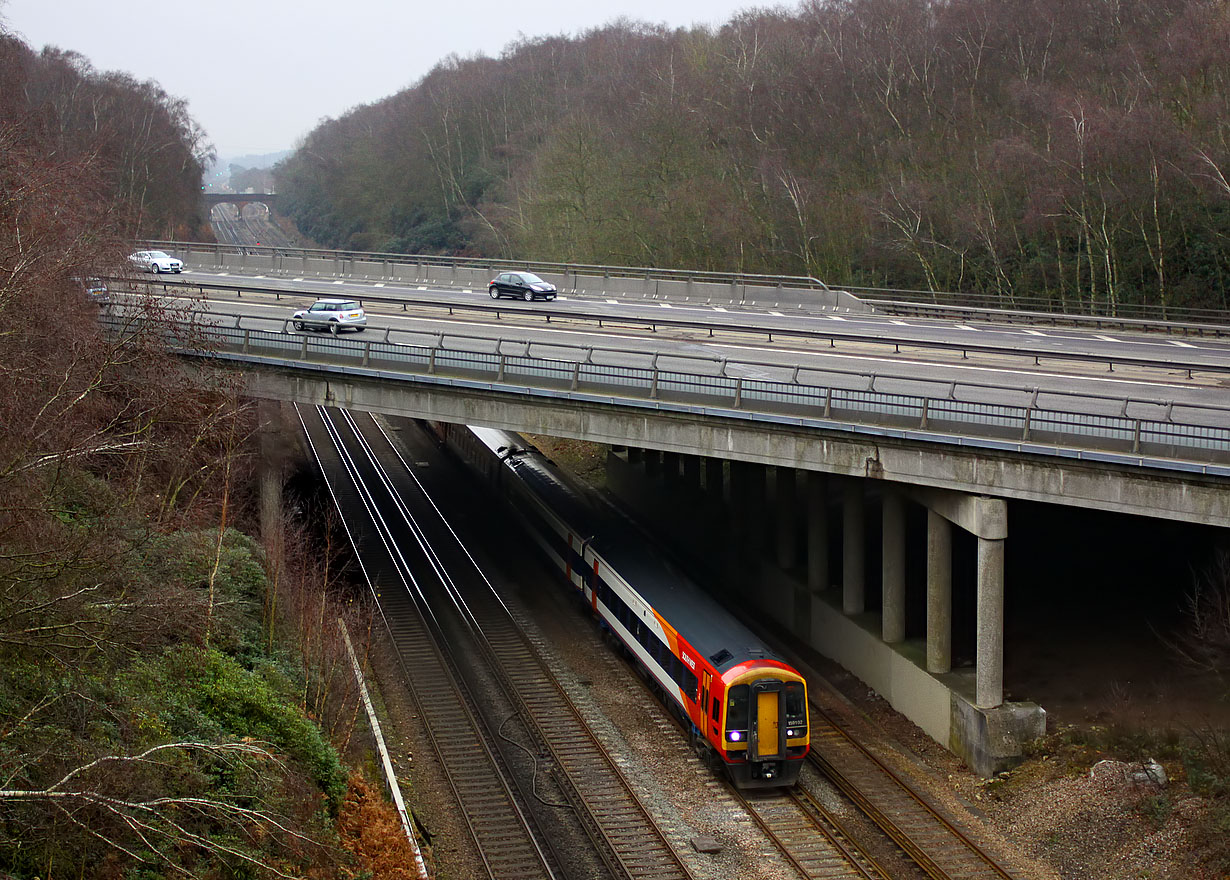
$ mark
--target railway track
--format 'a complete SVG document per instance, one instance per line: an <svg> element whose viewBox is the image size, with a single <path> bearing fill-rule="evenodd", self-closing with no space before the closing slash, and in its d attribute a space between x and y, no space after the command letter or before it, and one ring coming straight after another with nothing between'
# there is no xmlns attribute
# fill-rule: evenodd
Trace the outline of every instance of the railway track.
<svg viewBox="0 0 1230 880"><path fill-rule="evenodd" d="M476 571L478 566L441 515L439 524L412 526L413 538L390 532L381 539L395 556L400 545L419 541L466 624L478 637L475 642L555 772L551 774L614 876L656 878L689 877L688 870L584 721L527 636L498 597L485 575L457 577L441 571L446 563L432 546L453 540ZM931 804L813 700L811 762L927 875L935 880L977 880L1012 876L973 841L968 833ZM507 831L506 821L485 822L488 815L511 808L498 796L494 808L483 801L495 793L472 762L477 740L455 736L451 731L469 726L479 738L483 726L473 711L461 711L447 681L423 681L421 669L448 667L447 658L426 639L424 617L409 615L412 591L422 595L421 585L391 582L381 587L381 601L388 628L407 668L414 670L417 703L433 731L432 740L443 765L452 747L450 779L477 843L512 853L499 836ZM734 795L803 878L877 880L891 875L866 854L808 791L801 787L792 793ZM436 508L430 493L374 418L360 430L356 417L344 414L354 436L362 436L367 467L396 462L367 481L396 496L395 507L405 515L412 509ZM357 478L350 490L378 522L380 505L375 499L364 500ZM517 856L511 869L489 867L495 877L540 876L512 872L527 869ZM482 744L495 767L500 764L499 751ZM512 810L517 798L504 782ZM345 445L335 427L337 449ZM540 860L549 872L550 857Z"/></svg>
<svg viewBox="0 0 1230 880"><path fill-rule="evenodd" d="M484 674L498 681L548 760L551 781L558 785L612 876L653 880L690 880L688 870L531 645L444 517L421 517L416 511L438 509L428 492L387 435L369 415L356 418L345 412L335 419L348 429L343 431L328 412L319 413L340 458L352 459L348 472L375 525L384 524L384 544L390 555L404 558L406 547L417 544L428 567L440 582L432 588L428 576L415 580L411 564L405 564L405 589L381 590L381 606L394 640L415 680L421 677L420 665L448 653L424 643L423 634L447 613L457 618L446 641L456 647L457 627L469 630L471 651L461 650L467 664L480 654L486 661ZM494 830L500 823L485 822L478 828L462 793L480 801L484 790L481 775L471 784L470 767L448 772L479 847L499 843ZM433 742L448 740L437 749L442 759L453 749L452 736L434 732ZM406 612L412 591L417 597L418 624ZM426 693L418 702L430 724L435 722L426 706L435 696ZM535 759L528 787L534 790L542 773ZM457 723L456 709L448 711L439 723ZM456 750L461 759L473 745L472 739ZM451 703L448 684L440 684L445 704ZM493 878L514 875L493 870ZM406 520L403 528L393 522L399 516Z"/></svg>
<svg viewBox="0 0 1230 880"><path fill-rule="evenodd" d="M801 874L809 880L887 880L890 875L853 843L812 796L803 789L797 789L738 795L751 816Z"/></svg>
<svg viewBox="0 0 1230 880"><path fill-rule="evenodd" d="M364 566L369 582L377 596L382 617L404 669L413 702L422 717L429 742L444 772L489 877L534 880L561 876L555 861L539 844L536 834L509 785L507 768L498 753L489 748L490 735L472 706L473 701L440 651L420 607L414 602L415 585L404 578L405 572L397 565ZM354 517L345 524L355 546L378 544L386 547L392 561L398 557L387 528L331 425L323 416L314 425L301 413L305 433L324 473L343 471L352 479L328 480L338 510L367 509L372 515L366 523Z"/></svg>
<svg viewBox="0 0 1230 880"><path fill-rule="evenodd" d="M1013 876L995 857L974 841L970 833L927 799L861 742L846 726L841 724L813 700L810 707L811 749L809 761L879 827L933 880L1012 880Z"/></svg>

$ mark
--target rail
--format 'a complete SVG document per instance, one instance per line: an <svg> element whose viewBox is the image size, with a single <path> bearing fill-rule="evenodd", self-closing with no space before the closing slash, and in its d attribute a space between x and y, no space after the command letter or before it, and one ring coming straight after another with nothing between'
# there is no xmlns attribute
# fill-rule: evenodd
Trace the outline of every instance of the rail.
<svg viewBox="0 0 1230 880"><path fill-rule="evenodd" d="M171 340L181 353L278 367L365 376L379 380L428 382L510 393L571 398L597 404L642 407L728 418L752 419L826 430L850 430L922 441L986 447L1031 454L1096 459L1104 462L1230 477L1230 406L1072 392L1009 388L968 380L942 380L838 368L822 369L682 354L665 354L610 347L582 347L517 340L476 338L477 349L448 344L463 337L440 334L423 343L281 332L212 324L195 327L193 341ZM104 325L113 333L125 333L139 318L103 315Z"/></svg>

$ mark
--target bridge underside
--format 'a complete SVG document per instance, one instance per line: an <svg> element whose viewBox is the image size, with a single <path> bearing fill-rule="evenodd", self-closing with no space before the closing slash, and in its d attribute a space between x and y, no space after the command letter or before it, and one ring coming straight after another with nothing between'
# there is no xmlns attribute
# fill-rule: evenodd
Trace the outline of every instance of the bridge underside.
<svg viewBox="0 0 1230 880"><path fill-rule="evenodd" d="M314 404L342 406L376 413L503 428L518 431L798 469L1006 499L1034 501L1230 528L1230 488L1222 481L1181 472L1148 471L1077 458L1028 456L969 446L926 444L871 434L822 433L772 421L734 419L571 400L535 391L519 396L419 376L415 382L391 382L351 375L311 376L298 372L267 369L247 373L247 385L252 396Z"/></svg>
<svg viewBox="0 0 1230 880"><path fill-rule="evenodd" d="M890 436L809 430L775 421L744 420L572 399L528 389L520 395L423 375L412 382L388 382L356 375L306 375L300 371L265 369L246 373L248 391L255 397L342 407L388 415L485 426L604 443L623 450L609 459L608 485L650 516L670 511L658 527L688 547L718 538L710 555L734 554L718 562L720 572L739 572L742 601L753 600L766 618L858 676L940 743L962 756L973 769L989 776L1019 760L1025 743L1045 732L1045 712L1035 704L1003 701L1004 549L1008 534L1007 500L1023 500L1230 527L1230 489L1216 480L1062 457L1028 456L975 447L926 445ZM973 669L952 669L953 528L971 535L976 559L976 662ZM905 639L904 505L919 504L927 510L926 638ZM874 497L882 510L881 594L868 603L864 588L864 499ZM828 508L840 509L842 548L840 564L828 565ZM750 553L739 536L759 534L774 546ZM735 518L735 523L713 521L714 512Z"/></svg>

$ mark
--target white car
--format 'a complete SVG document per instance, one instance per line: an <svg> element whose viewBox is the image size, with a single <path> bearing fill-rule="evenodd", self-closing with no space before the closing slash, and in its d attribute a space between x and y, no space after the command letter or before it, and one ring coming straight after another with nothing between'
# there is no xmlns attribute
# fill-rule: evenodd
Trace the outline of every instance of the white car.
<svg viewBox="0 0 1230 880"><path fill-rule="evenodd" d="M157 273L167 272L181 273L183 269L183 262L161 251L139 251L127 257L139 270Z"/></svg>
<svg viewBox="0 0 1230 880"><path fill-rule="evenodd" d="M327 329L335 335L344 329L364 330L367 321L365 311L357 301L342 299L319 299L308 309L295 312L291 320L296 330L313 329Z"/></svg>

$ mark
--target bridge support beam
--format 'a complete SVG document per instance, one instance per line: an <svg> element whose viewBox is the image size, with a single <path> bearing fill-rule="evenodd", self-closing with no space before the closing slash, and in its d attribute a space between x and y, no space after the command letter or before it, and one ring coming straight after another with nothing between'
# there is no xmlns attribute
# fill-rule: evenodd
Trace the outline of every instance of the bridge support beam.
<svg viewBox="0 0 1230 880"><path fill-rule="evenodd" d="M1003 704L1004 562L1005 540L979 537L977 549L977 631L975 704L981 708L993 708Z"/></svg>
<svg viewBox="0 0 1230 880"><path fill-rule="evenodd" d="M905 502L899 491L886 485L884 489L882 508L882 609L881 634L887 644L897 644L905 639Z"/></svg>
<svg viewBox="0 0 1230 880"><path fill-rule="evenodd" d="M775 500L778 527L777 536L777 562L782 569L789 570L794 567L796 560L797 512L796 485L796 471L789 467L778 467L776 471Z"/></svg>
<svg viewBox="0 0 1230 880"><path fill-rule="evenodd" d="M694 454L685 454L682 461L684 483L690 491L699 491L701 487L701 457Z"/></svg>
<svg viewBox="0 0 1230 880"><path fill-rule="evenodd" d="M861 614L865 609L865 571L864 548L865 535L864 520L864 501L862 481L856 478L843 480L843 557L842 561L843 581L842 611L848 615Z"/></svg>
<svg viewBox="0 0 1230 880"><path fill-rule="evenodd" d="M757 543L755 537L759 531L758 525L754 520L752 509L755 504L755 485L754 474L758 466L751 463L731 461L730 480L731 507L730 526L733 531L731 538L732 545L741 548L742 552L750 556L754 554Z"/></svg>
<svg viewBox="0 0 1230 880"><path fill-rule="evenodd" d="M704 461L705 465L704 472L705 488L711 502L715 504L722 504L725 500L725 484L724 463L722 459L713 457L705 457Z"/></svg>
<svg viewBox="0 0 1230 880"><path fill-rule="evenodd" d="M748 465L745 470L747 485L747 533L751 543L751 552L755 555L763 554L769 532L772 528L772 521L765 516L767 504L767 466L753 463Z"/></svg>
<svg viewBox="0 0 1230 880"><path fill-rule="evenodd" d="M951 525L944 517L929 508L927 518L927 578L926 667L928 672L935 674L949 672L951 668L952 577L951 546L952 542Z"/></svg>
<svg viewBox="0 0 1230 880"><path fill-rule="evenodd" d="M678 483L680 472L680 454L676 452L666 451L662 453L662 467L664 483L668 489L672 489L676 487Z"/></svg>
<svg viewBox="0 0 1230 880"><path fill-rule="evenodd" d="M828 532L827 477L821 473L812 471L807 473L807 537L808 559L808 590L813 596L825 592L829 586L829 553Z"/></svg>

